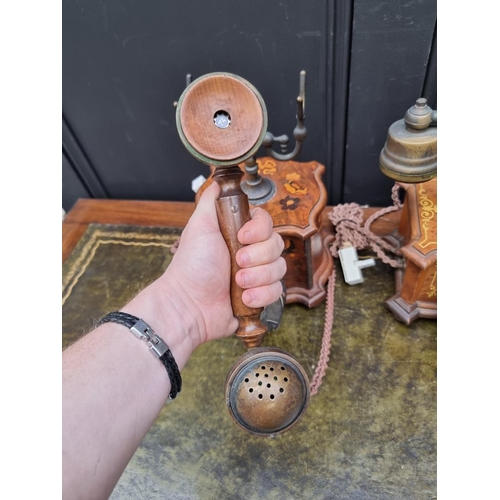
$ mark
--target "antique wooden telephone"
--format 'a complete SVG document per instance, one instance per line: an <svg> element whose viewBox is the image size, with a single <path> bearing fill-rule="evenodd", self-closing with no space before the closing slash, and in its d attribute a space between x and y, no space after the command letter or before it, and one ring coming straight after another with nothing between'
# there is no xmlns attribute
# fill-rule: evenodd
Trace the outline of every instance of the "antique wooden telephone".
<svg viewBox="0 0 500 500"><path fill-rule="evenodd" d="M398 231L392 235L401 253L403 260L403 266L396 270L396 294L385 302L387 307L399 321L409 324L420 317L433 319L437 318L437 111L430 108L425 98L419 98L412 107L407 110L403 119L397 121L390 126L386 142L380 154L380 169L385 175L394 180L406 193Z"/></svg>
<svg viewBox="0 0 500 500"><path fill-rule="evenodd" d="M267 131L267 110L261 95L250 83L238 76L226 73L212 73L198 78L187 86L177 103L176 118L178 132L183 143L191 154L200 161L213 167L212 179L220 185L220 194L217 201L217 210L220 227L231 257L231 300L234 314L239 319L239 327L236 334L243 342L248 350L231 368L226 381L226 402L231 416L237 425L254 435L274 436L288 430L299 421L309 404L310 390L307 374L294 357L281 349L259 347L267 331L261 320L262 308L249 308L242 303L242 291L235 282L235 275L238 269L234 256L241 245L237 239L237 232L250 218L248 197L241 188L243 172L239 165L252 158L263 142Z"/></svg>
<svg viewBox="0 0 500 500"><path fill-rule="evenodd" d="M363 278L359 267L364 264L358 260L356 249L370 246L384 262L395 268L396 294L385 302L387 306L397 320L409 325L418 318L436 319L437 313L437 111L430 109L425 98L419 98L406 112L404 118L393 123L389 128L386 142L380 154L379 165L382 172L396 182L393 188L393 206L382 209L370 217L362 228L360 217L361 209L356 204L336 205L329 216L337 234L331 251L340 257L346 282L353 285L362 282ZM381 239L370 232L370 225L377 217L402 208L399 229ZM398 192L402 188L406 194L403 205L399 200ZM346 266L355 272L346 272Z"/></svg>

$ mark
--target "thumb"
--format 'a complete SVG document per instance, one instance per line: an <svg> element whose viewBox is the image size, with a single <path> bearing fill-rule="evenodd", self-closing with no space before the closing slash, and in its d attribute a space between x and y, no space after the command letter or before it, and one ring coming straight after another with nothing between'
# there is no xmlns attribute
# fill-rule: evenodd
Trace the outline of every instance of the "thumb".
<svg viewBox="0 0 500 500"><path fill-rule="evenodd" d="M204 191L199 199L194 212L189 222L193 225L202 224L206 226L218 229L219 228L215 203L220 191L220 187L216 182L212 182Z"/></svg>

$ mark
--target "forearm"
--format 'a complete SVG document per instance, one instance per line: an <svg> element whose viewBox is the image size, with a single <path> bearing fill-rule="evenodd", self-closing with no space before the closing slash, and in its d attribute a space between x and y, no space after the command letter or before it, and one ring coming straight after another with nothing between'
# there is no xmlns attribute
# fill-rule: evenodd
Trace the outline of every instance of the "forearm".
<svg viewBox="0 0 500 500"><path fill-rule="evenodd" d="M170 381L164 366L149 350L146 343L138 339L124 326L113 323L106 323L63 352L63 498L107 498L130 459L167 400L170 390ZM179 296L160 279L142 292L121 310L145 320L169 346L181 371L196 346L193 339L199 338L200 326L185 297Z"/></svg>
<svg viewBox="0 0 500 500"><path fill-rule="evenodd" d="M107 499L125 467L158 415L170 392L170 381L164 366L149 350L147 344L136 337L124 326L114 323L105 323L63 352L63 499ZM178 250L163 276L148 287L121 310L144 320L167 343L181 371L196 346L201 343L231 335L237 329L238 321L233 315L230 297L230 256L218 225L215 204L219 186L215 182L204 192L193 215L183 233ZM272 219L263 211L256 208L255 217L240 230L239 241L244 247L237 256L241 269L236 276L250 301L247 307L262 307L278 299L282 293L280 281L287 268L281 256L283 241L273 230Z"/></svg>

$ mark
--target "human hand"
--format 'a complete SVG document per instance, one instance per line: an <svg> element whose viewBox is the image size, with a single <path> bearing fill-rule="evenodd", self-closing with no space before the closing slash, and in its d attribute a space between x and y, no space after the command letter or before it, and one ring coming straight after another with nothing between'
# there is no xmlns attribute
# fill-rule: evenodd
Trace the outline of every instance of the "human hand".
<svg viewBox="0 0 500 500"><path fill-rule="evenodd" d="M188 224L182 234L178 249L171 263L160 280L171 286L177 298L188 306L183 310L190 310L198 325L198 338L193 340L195 345L214 339L228 336L234 333L238 326L238 321L233 315L230 298L230 259L228 250L219 228L215 203L220 188L214 181L204 192ZM241 228L238 234L238 240L246 246L237 251L236 260L240 268L235 278L238 285L243 288L242 301L249 307L263 307L279 299L282 292L281 280L286 272L286 262L281 256L284 246L281 236L273 231L273 223L268 213L259 208L251 209L252 219Z"/></svg>

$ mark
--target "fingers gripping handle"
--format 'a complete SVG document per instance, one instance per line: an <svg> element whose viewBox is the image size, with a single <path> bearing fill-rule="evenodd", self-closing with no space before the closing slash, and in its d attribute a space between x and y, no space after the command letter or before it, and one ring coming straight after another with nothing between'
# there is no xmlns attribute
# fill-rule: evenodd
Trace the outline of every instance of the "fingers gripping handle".
<svg viewBox="0 0 500 500"><path fill-rule="evenodd" d="M243 246L238 240L238 232L245 223L251 219L247 195L241 189L240 184L243 173L237 165L233 167L220 167L215 170L212 178L220 185L220 192L217 202L217 211L220 229L229 250L231 262L231 279L230 290L233 312L239 321L239 325L236 334L244 343L247 348L256 347L260 345L267 331L259 319L263 308L251 308L245 305L242 300L243 291L237 284L235 278L236 273L240 269L236 261L236 252Z"/></svg>

